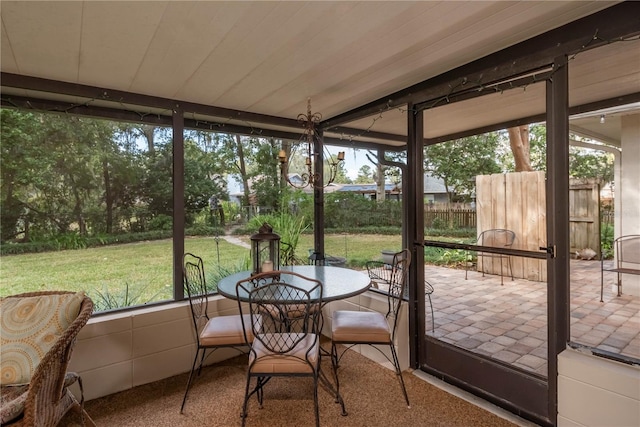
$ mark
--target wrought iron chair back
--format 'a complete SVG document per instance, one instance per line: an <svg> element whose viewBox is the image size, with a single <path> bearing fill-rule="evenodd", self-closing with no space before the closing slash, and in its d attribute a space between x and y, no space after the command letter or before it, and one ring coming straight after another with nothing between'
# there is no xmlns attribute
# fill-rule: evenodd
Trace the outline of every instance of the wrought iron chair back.
<svg viewBox="0 0 640 427"><path fill-rule="evenodd" d="M411 253L407 248L400 252L396 253L393 258L393 263L391 267L391 272L388 296L388 310L386 315L387 319L392 321L392 341L395 337L397 320L403 301L406 296L409 270L411 259Z"/></svg>
<svg viewBox="0 0 640 427"><path fill-rule="evenodd" d="M206 283L203 260L199 257L190 253L185 253L183 257L183 269L184 289L186 290L194 327L199 345L199 332L209 319L208 310L208 293Z"/></svg>
<svg viewBox="0 0 640 427"><path fill-rule="evenodd" d="M476 241L476 244L482 246L488 246L498 248L511 248L515 241L516 235L512 230L504 229L489 229L480 233ZM478 251L477 255L479 263L482 261L482 273L484 277L485 271L484 262L486 258L499 260L500 266L501 285L503 285L503 260L507 260L507 266L512 280L514 280L513 272L511 264L511 257L508 255L500 254ZM467 263L465 270L465 281L467 278L467 274L470 263Z"/></svg>
<svg viewBox="0 0 640 427"><path fill-rule="evenodd" d="M348 349L356 345L369 345L376 349L393 364L403 395L408 407L409 401L394 343L397 328L399 315L407 289L409 269L411 261L411 252L407 248L394 255L392 263L386 274L385 281L388 281L388 309L385 315L378 312L362 311L338 310L333 313L332 328L332 346L331 351L332 365L336 387L336 394L339 395L340 384L337 370L342 357ZM391 357L384 353L378 346L388 346ZM338 351L338 345L343 345L345 349Z"/></svg>
<svg viewBox="0 0 640 427"><path fill-rule="evenodd" d="M249 294L248 302L243 303L239 301L240 310L249 311L252 332L254 337L250 352L244 403L242 413L242 426L246 423L248 399L256 393L260 406L263 402L263 388L273 376L311 376L314 380L314 401L316 426L319 426L318 385L320 365L320 346L321 310L317 309L322 305L322 282L295 273L275 271L258 275L241 281L237 283L238 294ZM257 378L255 387L250 391L251 378Z"/></svg>
<svg viewBox="0 0 640 427"><path fill-rule="evenodd" d="M191 253L185 253L183 257L183 276L184 288L188 297L197 347L180 410L181 414L184 408L195 370L200 374L207 350L211 350L209 356L221 348L232 348L242 352L251 343L253 336L244 329L244 323L241 315L230 315L210 317L208 313L208 294L203 259Z"/></svg>
<svg viewBox="0 0 640 427"><path fill-rule="evenodd" d="M604 271L617 272L617 279L615 283L617 287L617 296L622 296L622 274L640 275L640 235L624 235L614 239L614 247L616 258L615 268L604 268L604 260L601 254L601 297L600 301L603 302L604 277L603 276Z"/></svg>

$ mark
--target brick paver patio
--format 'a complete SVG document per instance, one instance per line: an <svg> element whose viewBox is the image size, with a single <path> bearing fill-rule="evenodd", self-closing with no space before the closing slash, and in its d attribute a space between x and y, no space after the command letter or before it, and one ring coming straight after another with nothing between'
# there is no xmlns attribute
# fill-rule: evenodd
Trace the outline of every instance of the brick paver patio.
<svg viewBox="0 0 640 427"><path fill-rule="evenodd" d="M545 376L547 375L547 296L546 283L505 277L504 286L500 286L500 277L473 271L469 271L468 280L464 279L465 271L427 265L425 269L425 278L436 289L431 296L435 314L435 333L431 332L431 314L426 312L426 333L447 342ZM600 261L571 260L571 341L640 360L640 298L624 294L619 297L610 289L616 275L605 272L604 302L600 302Z"/></svg>

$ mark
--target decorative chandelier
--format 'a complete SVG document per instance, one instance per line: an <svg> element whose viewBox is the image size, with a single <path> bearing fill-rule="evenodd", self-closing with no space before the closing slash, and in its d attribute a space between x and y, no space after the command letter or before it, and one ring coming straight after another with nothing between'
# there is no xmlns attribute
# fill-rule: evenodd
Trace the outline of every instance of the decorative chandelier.
<svg viewBox="0 0 640 427"><path fill-rule="evenodd" d="M289 177L288 166L290 162L287 158L285 150L280 150L278 155L281 167L281 172L283 177L290 186L301 189L310 186L314 188L324 188L333 182L336 178L340 163L344 161L345 153L340 151L335 159L326 149L324 151L328 166L328 178L325 185L322 175L316 170L318 161L318 155L314 152L315 144L321 145L322 144L316 131L316 129L322 118L321 113L312 113L311 106L311 100L309 97L307 107L307 114L298 114L298 121L304 125L304 133L296 145L304 148L305 163L306 171L300 174L300 180L293 180Z"/></svg>

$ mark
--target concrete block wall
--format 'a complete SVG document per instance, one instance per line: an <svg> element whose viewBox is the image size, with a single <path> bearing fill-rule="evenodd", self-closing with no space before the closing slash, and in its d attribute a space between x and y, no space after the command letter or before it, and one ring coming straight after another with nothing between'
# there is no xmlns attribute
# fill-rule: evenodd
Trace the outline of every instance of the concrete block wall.
<svg viewBox="0 0 640 427"><path fill-rule="evenodd" d="M85 399L94 399L189 371L196 351L196 342L188 302L181 302L95 317L80 332L72 357L69 369L79 373L83 379ZM323 335L331 336L331 313L337 309L364 310L371 309L386 313L387 305L385 296L370 292L345 300L333 302L325 307ZM210 298L209 314L213 316L235 314L239 312L237 302L218 296ZM402 366L407 367L409 359L408 348L408 339L404 339L397 347ZM232 349L220 349L206 363L213 363L239 354ZM389 365L385 358L375 350L366 347L361 350L364 355L382 363ZM406 307L403 307L403 315L398 333L401 337L408 336ZM79 396L78 387L72 390Z"/></svg>
<svg viewBox="0 0 640 427"><path fill-rule="evenodd" d="M640 426L640 366L629 365L578 351L573 349L568 349L561 353L558 359L558 427L636 427Z"/></svg>

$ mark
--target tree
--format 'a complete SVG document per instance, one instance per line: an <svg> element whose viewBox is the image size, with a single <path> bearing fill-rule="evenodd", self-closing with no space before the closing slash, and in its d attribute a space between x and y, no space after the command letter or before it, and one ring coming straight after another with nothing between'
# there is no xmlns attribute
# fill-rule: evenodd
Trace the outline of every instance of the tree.
<svg viewBox="0 0 640 427"><path fill-rule="evenodd" d="M496 159L496 153L499 143L498 134L494 132L455 140L425 147L425 160L424 169L432 175L443 180L449 200L453 201L454 195L465 195L470 196L474 188L476 175L500 173L502 169Z"/></svg>
<svg viewBox="0 0 640 427"><path fill-rule="evenodd" d="M0 167L1 189L1 200L0 211L2 219L1 223L0 241L4 242L14 238L23 230L19 230L19 223L26 215L26 203L28 195L27 187L37 174L40 162L46 160L41 158L45 153L36 143L39 138L40 130L36 115L30 113L9 109L1 109L0 113L1 127L0 126L2 144L0 144L2 169Z"/></svg>
<svg viewBox="0 0 640 427"><path fill-rule="evenodd" d="M569 147L569 173L571 178L595 178L604 183L613 181L614 177L614 158L613 154L592 149L577 147Z"/></svg>
<svg viewBox="0 0 640 427"><path fill-rule="evenodd" d="M281 186L278 156L279 151L282 144L273 138L262 139L255 156L255 167L257 172L253 182L253 190L256 196L256 201L260 207L275 211L279 210L282 193L286 187Z"/></svg>
<svg viewBox="0 0 640 427"><path fill-rule="evenodd" d="M249 181L246 164L243 144L240 135L235 134L235 151L237 155L237 159L235 164L240 175L241 181L243 188L243 206L249 206L250 190L249 185Z"/></svg>
<svg viewBox="0 0 640 427"><path fill-rule="evenodd" d="M350 184L353 182L352 181L347 174L347 170L346 170L344 162L339 162L337 171L336 176L334 182L337 184ZM337 157L336 156L332 154L331 156L333 161L337 161Z"/></svg>
<svg viewBox="0 0 640 427"><path fill-rule="evenodd" d="M371 167L367 165L362 165L358 171L358 175L355 181L355 183L370 183L374 182L373 173Z"/></svg>
<svg viewBox="0 0 640 427"><path fill-rule="evenodd" d="M383 202L386 196L385 185L385 172L387 168L382 163L382 159L379 158L378 154L373 153L372 151L367 151L366 158L377 168L373 175L374 179L376 183L376 200L379 202Z"/></svg>
<svg viewBox="0 0 640 427"><path fill-rule="evenodd" d="M515 172L529 171L533 171L530 161L529 125L521 125L523 126L513 127L508 129L509 140L511 149L515 163Z"/></svg>

